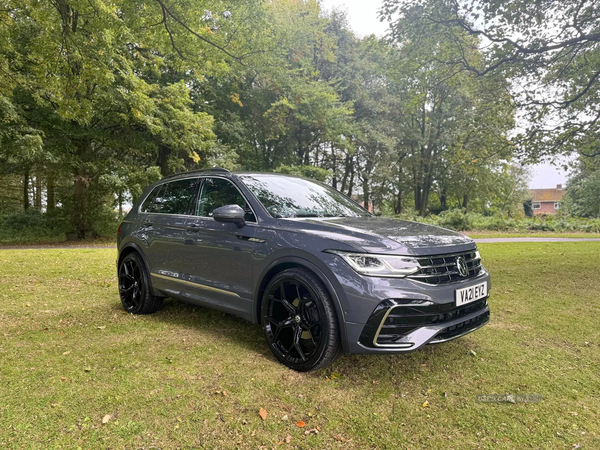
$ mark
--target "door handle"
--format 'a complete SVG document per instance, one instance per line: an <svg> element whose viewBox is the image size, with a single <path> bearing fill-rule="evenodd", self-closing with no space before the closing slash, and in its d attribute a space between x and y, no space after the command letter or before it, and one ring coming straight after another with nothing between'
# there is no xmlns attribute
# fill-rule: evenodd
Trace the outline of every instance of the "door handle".
<svg viewBox="0 0 600 450"><path fill-rule="evenodd" d="M250 242L260 243L264 243L267 242L263 239L256 238L242 235L241 234L237 234L238 239L243 240L249 241Z"/></svg>
<svg viewBox="0 0 600 450"><path fill-rule="evenodd" d="M192 232L198 232L200 229L201 228L199 224L191 224L190 226L186 227L186 230Z"/></svg>

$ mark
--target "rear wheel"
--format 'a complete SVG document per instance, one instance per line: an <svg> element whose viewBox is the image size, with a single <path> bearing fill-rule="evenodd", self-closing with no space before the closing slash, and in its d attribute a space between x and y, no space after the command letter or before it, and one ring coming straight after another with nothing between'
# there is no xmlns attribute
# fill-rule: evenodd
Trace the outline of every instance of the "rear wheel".
<svg viewBox="0 0 600 450"><path fill-rule="evenodd" d="M133 314L147 314L152 313L159 309L162 304L162 297L157 297L152 294L148 274L143 260L138 253L130 253L124 257L119 266L119 291L122 304L126 311Z"/></svg>
<svg viewBox="0 0 600 450"><path fill-rule="evenodd" d="M297 371L307 371L320 369L332 363L339 353L341 348L339 328L335 311L330 295L321 281L311 272L302 268L292 268L277 274L268 284L263 298L261 311L262 323L266 338L273 353L280 362Z"/></svg>

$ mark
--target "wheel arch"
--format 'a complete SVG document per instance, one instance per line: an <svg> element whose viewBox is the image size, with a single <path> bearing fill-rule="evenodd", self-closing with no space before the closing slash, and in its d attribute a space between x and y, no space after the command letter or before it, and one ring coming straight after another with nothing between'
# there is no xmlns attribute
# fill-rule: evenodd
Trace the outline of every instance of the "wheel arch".
<svg viewBox="0 0 600 450"><path fill-rule="evenodd" d="M266 288L272 278L279 273L290 268L303 268L310 271L317 276L324 285L333 301L336 312L336 316L340 332L343 352L347 352L347 335L344 317L344 313L340 297L334 286L324 272L316 265L310 261L300 257L294 256L282 257L272 262L264 269L256 290L254 305L253 318L254 322L261 324L261 311L263 295Z"/></svg>
<svg viewBox="0 0 600 450"><path fill-rule="evenodd" d="M147 271L148 275L148 282L150 286L153 295L158 295L153 286L151 273L149 265L145 255L143 251L139 245L134 242L129 242L124 245L119 251L117 263L117 274L118 272L122 261L128 254L135 253L139 254L143 261Z"/></svg>

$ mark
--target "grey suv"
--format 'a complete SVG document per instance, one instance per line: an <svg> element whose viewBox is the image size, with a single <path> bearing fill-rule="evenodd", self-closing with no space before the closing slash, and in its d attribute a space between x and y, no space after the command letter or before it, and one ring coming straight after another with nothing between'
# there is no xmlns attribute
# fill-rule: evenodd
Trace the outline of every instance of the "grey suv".
<svg viewBox="0 0 600 450"><path fill-rule="evenodd" d="M149 186L119 227L118 250L119 291L124 308L130 313L143 314L156 312L165 296L235 314L262 326L269 346L277 359L291 368L300 371L314 370L330 364L341 351L352 353L398 353L412 351L426 344L444 342L464 335L486 324L489 319L488 296L490 277L482 265L478 250L471 239L453 231L418 223L376 217L336 190L323 184L295 176L267 173L231 173L223 169L210 169L171 176Z"/></svg>

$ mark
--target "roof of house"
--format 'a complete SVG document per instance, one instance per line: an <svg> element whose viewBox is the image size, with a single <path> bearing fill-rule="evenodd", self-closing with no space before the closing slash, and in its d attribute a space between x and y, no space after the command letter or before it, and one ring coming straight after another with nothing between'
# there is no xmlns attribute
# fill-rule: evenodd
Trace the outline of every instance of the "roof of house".
<svg viewBox="0 0 600 450"><path fill-rule="evenodd" d="M532 197L532 201L537 202L557 202L562 200L564 195L564 191L561 185L559 185L555 188L535 189L531 189L530 192Z"/></svg>

